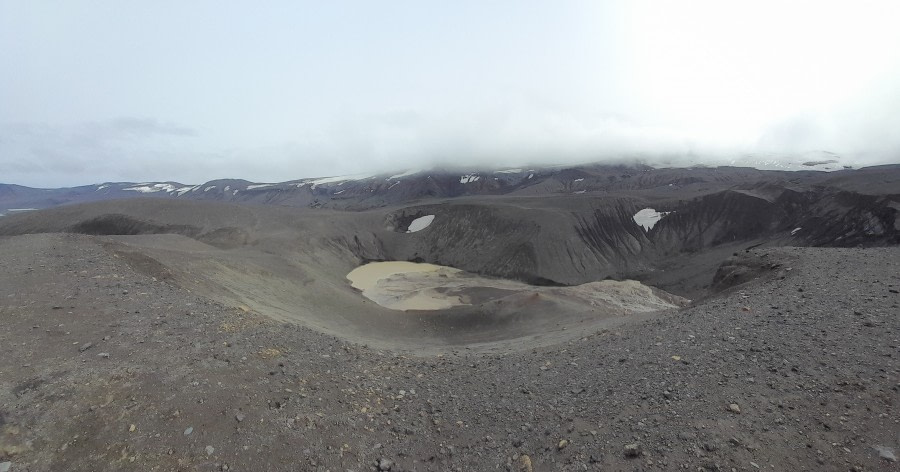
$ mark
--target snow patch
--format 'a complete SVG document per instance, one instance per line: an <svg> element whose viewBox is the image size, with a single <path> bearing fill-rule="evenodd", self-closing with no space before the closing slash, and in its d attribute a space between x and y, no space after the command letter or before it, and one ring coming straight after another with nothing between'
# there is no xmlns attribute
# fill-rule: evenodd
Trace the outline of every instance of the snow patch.
<svg viewBox="0 0 900 472"><path fill-rule="evenodd" d="M577 178L579 179L575 179L574 182L580 182L584 181L584 178Z"/></svg>
<svg viewBox="0 0 900 472"><path fill-rule="evenodd" d="M416 219L411 222L407 231L407 233L411 233L420 231L426 228L434 221L435 215L427 215Z"/></svg>
<svg viewBox="0 0 900 472"><path fill-rule="evenodd" d="M811 151L793 155L773 154L769 153L759 154L751 154L730 160L730 165L751 167L762 170L787 170L791 171L808 170L831 172L842 170L849 167L842 164L840 155L827 151Z"/></svg>
<svg viewBox="0 0 900 472"><path fill-rule="evenodd" d="M423 170L419 169L411 169L399 174L393 175L387 178L386 180L391 180L414 175L418 173L423 172Z"/></svg>
<svg viewBox="0 0 900 472"><path fill-rule="evenodd" d="M181 196L185 193L192 191L199 187L200 186L190 186L188 187L183 187L176 190L175 189L175 193L179 196Z"/></svg>
<svg viewBox="0 0 900 472"><path fill-rule="evenodd" d="M516 169L508 169L495 171L495 173L508 174L522 173L524 171L523 170L519 168L514 168Z"/></svg>
<svg viewBox="0 0 900 472"><path fill-rule="evenodd" d="M253 185L249 185L245 188L248 190L270 187L276 185L274 184L251 184Z"/></svg>
<svg viewBox="0 0 900 472"><path fill-rule="evenodd" d="M481 177L475 174L467 174L460 177L460 183L465 184L477 181L478 181Z"/></svg>
<svg viewBox="0 0 900 472"><path fill-rule="evenodd" d="M312 180L306 181L309 183L315 188L316 186L325 184L334 183L342 183L350 179L343 177L337 176L339 177L329 177Z"/></svg>
<svg viewBox="0 0 900 472"><path fill-rule="evenodd" d="M213 185L214 186L209 186L205 188L204 187L204 192L207 192L217 187Z"/></svg>
<svg viewBox="0 0 900 472"><path fill-rule="evenodd" d="M396 181L398 182L395 182L388 187L388 191L389 190L395 186L401 183L399 182L401 181Z"/></svg>
<svg viewBox="0 0 900 472"><path fill-rule="evenodd" d="M133 187L125 188L122 190L130 191L134 191L142 193L151 193L160 191L161 190L150 186L139 186L137 187Z"/></svg>
<svg viewBox="0 0 900 472"><path fill-rule="evenodd" d="M532 179L534 175L532 172L527 178L528 179Z"/></svg>
<svg viewBox="0 0 900 472"><path fill-rule="evenodd" d="M96 191L102 190L109 187L109 185L105 184L97 187Z"/></svg>
<svg viewBox="0 0 900 472"><path fill-rule="evenodd" d="M373 177L371 174L358 174L360 175L327 177L316 179L308 179L303 181L303 184L311 184L311 188L314 189L320 185L337 183L339 185L349 181L362 180ZM298 185L300 188L302 185Z"/></svg>
<svg viewBox="0 0 900 472"><path fill-rule="evenodd" d="M154 193L162 191L168 192L172 192L178 189L172 185L164 183L152 184L148 184L144 183L134 187L125 188L122 190L131 191L135 191L141 193Z"/></svg>
<svg viewBox="0 0 900 472"><path fill-rule="evenodd" d="M580 191L575 191L572 193L577 194L583 194L587 191L585 190L578 190Z"/></svg>
<svg viewBox="0 0 900 472"><path fill-rule="evenodd" d="M793 229L790 234L793 236L794 235L802 229L802 227L798 227L794 229Z"/></svg>
<svg viewBox="0 0 900 472"><path fill-rule="evenodd" d="M671 212L658 212L654 209L650 208L646 208L637 212L633 217L634 221L646 231L652 229L659 220Z"/></svg>

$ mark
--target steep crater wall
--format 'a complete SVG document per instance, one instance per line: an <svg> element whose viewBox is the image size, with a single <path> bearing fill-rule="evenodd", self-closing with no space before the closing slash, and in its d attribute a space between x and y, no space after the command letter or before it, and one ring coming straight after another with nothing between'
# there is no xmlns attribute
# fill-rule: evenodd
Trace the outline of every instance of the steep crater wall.
<svg viewBox="0 0 900 472"><path fill-rule="evenodd" d="M879 246L899 243L897 199L890 196L874 196L824 189L799 191L779 184L745 188L736 188L691 199L650 202L626 198L597 199L598 204L578 207L535 206L527 208L502 202L456 203L410 207L387 214L386 221L397 222L399 232L414 218L427 214L437 215L431 227L414 234L374 235L381 243L382 257L389 260L419 261L451 266L479 274L516 279L532 283L573 285L606 278L637 278L651 284L655 281L669 291L680 273L705 280L701 285L711 286L716 268L726 254L752 246ZM648 232L633 221L634 213L649 205L668 213ZM699 275L693 269L694 260L703 266ZM694 259L705 254L711 255L715 260Z"/></svg>

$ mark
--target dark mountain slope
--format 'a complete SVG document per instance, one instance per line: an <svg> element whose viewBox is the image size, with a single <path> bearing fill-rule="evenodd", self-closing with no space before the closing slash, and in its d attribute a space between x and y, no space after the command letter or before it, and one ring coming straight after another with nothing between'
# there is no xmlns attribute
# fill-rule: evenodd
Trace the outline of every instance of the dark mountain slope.
<svg viewBox="0 0 900 472"><path fill-rule="evenodd" d="M46 208L61 205L113 199L150 197L319 208L323 207L356 211L445 198L500 196L625 195L648 199L688 199L737 187L746 188L773 185L807 190L816 187L830 188L871 195L897 194L900 187L900 166L884 166L855 170L845 170L829 173L813 171L766 171L741 167L657 168L640 165L623 166L597 165L499 170L477 172L440 169L391 175L357 176L294 180L278 183L254 183L237 179L216 180L200 185L186 185L174 182L150 183L108 183L64 189L36 189L0 183L0 214L9 209Z"/></svg>

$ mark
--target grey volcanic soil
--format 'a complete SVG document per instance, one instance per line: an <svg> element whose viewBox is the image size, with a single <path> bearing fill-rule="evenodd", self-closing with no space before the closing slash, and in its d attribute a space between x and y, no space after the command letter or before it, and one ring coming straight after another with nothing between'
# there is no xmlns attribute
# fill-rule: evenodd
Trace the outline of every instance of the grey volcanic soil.
<svg viewBox="0 0 900 472"><path fill-rule="evenodd" d="M879 456L900 453L900 318L900 248L844 249L759 249L729 266L765 268L764 276L687 308L585 333L566 342L529 348L527 339L486 352L448 346L439 354L404 355L348 343L313 330L219 304L169 282L164 268L148 259L116 251L101 238L79 235L42 234L0 238L0 462L11 461L11 471L76 470L373 470L377 461L390 470L790 470L896 470L897 464ZM640 445L638 457L626 457L625 444Z"/></svg>

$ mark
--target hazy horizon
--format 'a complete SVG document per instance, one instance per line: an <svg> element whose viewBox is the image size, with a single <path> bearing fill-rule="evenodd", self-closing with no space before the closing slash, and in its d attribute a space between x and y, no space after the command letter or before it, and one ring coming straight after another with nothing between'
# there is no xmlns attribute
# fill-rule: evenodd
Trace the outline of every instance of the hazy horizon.
<svg viewBox="0 0 900 472"><path fill-rule="evenodd" d="M251 183L276 183L337 177L345 177L351 180L361 180L389 174L407 174L412 175L429 171L468 174L481 174L520 169L526 174L529 170L545 170L553 168L561 168L598 165L621 166L648 166L656 168L745 167L767 170L782 171L823 171L823 167L812 165L837 157L833 166L826 166L834 170L845 168L859 169L873 166L899 164L890 162L875 162L856 165L847 165L849 161L838 156L830 156L828 152L812 151L794 155L795 159L774 161L773 156L761 156L747 155L742 159L721 157L721 159L678 156L659 156L655 158L639 157L626 157L602 159L597 161L585 160L556 163L552 162L533 162L516 165L501 165L437 163L427 166L392 168L379 168L366 172L320 175L299 175L287 174L272 180L257 180L238 175L216 175L198 180L182 180L167 178L156 179L106 180L80 180L58 185L30 185L26 183L0 180L0 184L9 184L37 188L63 188L98 185L113 183L177 183L187 185L197 185L220 180L245 180ZM759 161L764 165L753 165ZM765 163L775 163L775 165L765 165Z"/></svg>
<svg viewBox="0 0 900 472"><path fill-rule="evenodd" d="M72 186L109 181L174 181L193 184L226 177L266 182L449 165L471 168L633 160L673 165L722 164L751 155L799 157L808 152L829 151L841 155L841 164L859 166L900 162L900 49L900 31L891 23L900 13L897 2L586 2L455 2L451 4L336 2L322 5L310 2L190 2L104 3L0 2L0 181L38 187Z"/></svg>

